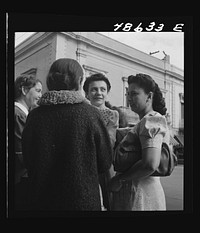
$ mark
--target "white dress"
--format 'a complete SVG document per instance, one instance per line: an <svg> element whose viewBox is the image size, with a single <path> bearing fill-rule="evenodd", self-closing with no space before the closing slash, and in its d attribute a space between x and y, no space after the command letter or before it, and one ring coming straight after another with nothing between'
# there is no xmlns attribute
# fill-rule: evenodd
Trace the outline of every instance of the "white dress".
<svg viewBox="0 0 200 233"><path fill-rule="evenodd" d="M123 182L122 187L119 192L113 192L112 210L124 210L141 211L145 211L166 210L166 204L164 191L160 181L160 177L150 176L139 180L137 183L133 180ZM151 111L151 112L144 116L141 120L125 137L120 144L120 146L116 149L119 150L121 146L125 150L130 150L130 147L134 145L133 139L139 139L142 147L142 149L150 147L161 148L162 142L164 141L169 143L169 131L167 127L167 123L165 117L155 111Z"/></svg>

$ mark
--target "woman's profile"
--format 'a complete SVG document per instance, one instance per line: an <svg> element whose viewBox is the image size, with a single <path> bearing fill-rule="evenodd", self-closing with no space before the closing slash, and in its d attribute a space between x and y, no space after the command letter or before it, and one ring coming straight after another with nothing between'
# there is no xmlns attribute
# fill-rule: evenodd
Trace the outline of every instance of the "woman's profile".
<svg viewBox="0 0 200 233"><path fill-rule="evenodd" d="M159 177L151 176L158 167L160 162L161 150L162 141L163 142L169 143L169 132L165 116L166 112L165 102L160 89L157 84L149 75L142 74L128 76L128 97L131 109L139 115L140 120L129 132L117 146L115 153L127 153L134 150L137 151L137 146L140 144L142 148L142 152L133 164L126 171L119 173L111 179L109 188L113 194L112 210L130 210L134 211L141 210L166 210L165 194Z"/></svg>

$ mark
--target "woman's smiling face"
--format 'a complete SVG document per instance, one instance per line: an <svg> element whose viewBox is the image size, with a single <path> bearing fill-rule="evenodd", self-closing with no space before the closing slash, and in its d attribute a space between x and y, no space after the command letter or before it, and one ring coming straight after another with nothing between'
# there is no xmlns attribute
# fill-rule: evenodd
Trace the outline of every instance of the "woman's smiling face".
<svg viewBox="0 0 200 233"><path fill-rule="evenodd" d="M37 82L35 86L29 89L26 94L26 103L29 108L37 106L37 103L40 98L41 98L42 94L42 84L39 82Z"/></svg>
<svg viewBox="0 0 200 233"><path fill-rule="evenodd" d="M105 102L107 99L108 92L107 85L105 81L99 80L101 81L94 81L89 84L88 92L87 97L90 100L91 104L97 107L103 107L105 106Z"/></svg>

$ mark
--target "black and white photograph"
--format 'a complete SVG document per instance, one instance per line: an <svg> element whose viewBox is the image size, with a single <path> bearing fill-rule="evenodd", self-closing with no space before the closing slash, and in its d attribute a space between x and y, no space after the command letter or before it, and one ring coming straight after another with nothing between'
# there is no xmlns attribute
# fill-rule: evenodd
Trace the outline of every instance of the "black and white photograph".
<svg viewBox="0 0 200 233"><path fill-rule="evenodd" d="M15 91L8 97L8 138L7 147L11 148L6 156L7 165L6 194L6 212L7 218L62 216L67 217L79 215L116 216L120 214L141 215L146 214L183 213L193 206L187 201L189 189L192 185L191 169L193 153L187 154L185 148L184 132L185 116L184 95L187 84L194 77L188 77L190 66L186 52L187 34L191 18L163 20L159 18L129 18L117 17L109 22L108 28L91 26L91 30L87 27L82 29L66 25L66 32L64 26L59 27L59 19L56 24L60 30L51 30L38 26L23 28L12 26L8 33L8 66L12 68L7 77L8 92ZM10 112L13 116L14 122L10 123Z"/></svg>

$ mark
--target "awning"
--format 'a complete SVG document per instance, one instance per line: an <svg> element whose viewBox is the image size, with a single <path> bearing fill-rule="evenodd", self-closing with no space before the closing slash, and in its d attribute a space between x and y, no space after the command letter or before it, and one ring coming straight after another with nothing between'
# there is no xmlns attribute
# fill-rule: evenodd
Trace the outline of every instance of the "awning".
<svg viewBox="0 0 200 233"><path fill-rule="evenodd" d="M170 135L170 144L173 144L171 145L176 146L180 144L174 137Z"/></svg>
<svg viewBox="0 0 200 233"><path fill-rule="evenodd" d="M180 145L184 146L184 140L183 136L177 135L175 135L174 138L178 141Z"/></svg>

